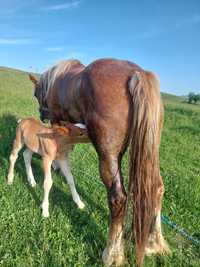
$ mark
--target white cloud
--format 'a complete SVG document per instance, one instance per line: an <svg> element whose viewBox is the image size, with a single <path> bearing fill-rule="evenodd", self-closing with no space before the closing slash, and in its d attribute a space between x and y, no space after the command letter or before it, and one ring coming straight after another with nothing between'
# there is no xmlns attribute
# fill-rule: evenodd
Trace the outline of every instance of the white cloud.
<svg viewBox="0 0 200 267"><path fill-rule="evenodd" d="M45 6L41 8L42 10L51 11L56 11L69 9L76 8L80 5L81 1L82 0L78 0L74 1L61 4L53 5Z"/></svg>
<svg viewBox="0 0 200 267"><path fill-rule="evenodd" d="M64 50L64 47L60 47L59 46L55 47L48 47L46 50L49 52L59 52Z"/></svg>
<svg viewBox="0 0 200 267"><path fill-rule="evenodd" d="M35 41L33 39L27 38L0 38L0 45L26 45L31 44Z"/></svg>

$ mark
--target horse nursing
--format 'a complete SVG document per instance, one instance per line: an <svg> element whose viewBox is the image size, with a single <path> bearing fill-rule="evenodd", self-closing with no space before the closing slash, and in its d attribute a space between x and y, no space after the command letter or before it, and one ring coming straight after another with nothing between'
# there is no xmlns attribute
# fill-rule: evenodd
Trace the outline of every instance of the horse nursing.
<svg viewBox="0 0 200 267"><path fill-rule="evenodd" d="M33 75L29 76L35 87L35 96L38 101L41 120L50 119L51 123L58 123L62 120L74 123L82 123L86 125L89 137L99 155L99 167L101 178L106 188L110 213L110 223L107 244L103 254L103 260L106 267L114 264L119 267L125 261L123 236L124 220L126 214L127 194L129 194L133 203L133 225L132 230L135 236L136 262L138 267L142 266L145 255L168 252L169 249L162 235L160 216L164 188L159 167L159 149L163 117L163 107L160 97L159 84L154 74L143 69L131 62L111 59L99 59L86 67L77 60L62 61L42 74L38 81ZM125 191L121 169L121 163L122 157L128 146L130 147L129 177L129 187L128 192Z"/></svg>
<svg viewBox="0 0 200 267"><path fill-rule="evenodd" d="M28 118L23 120L19 122L16 132L16 137L13 143L13 148L10 157L10 164L8 176L7 180L9 185L13 183L14 175L14 166L19 152L24 145L26 146L26 150L23 153L25 164L28 181L33 188L36 184L32 171L31 164L32 153L37 153L42 156L44 173L45 177L44 182L44 197L42 205L42 213L44 217L49 217L49 193L52 186L51 167L53 160L58 165L66 179L70 187L72 197L74 201L80 209L83 209L85 205L80 199L79 195L76 190L73 177L70 170L68 156L72 148L71 144L79 142L88 142L87 134L86 130L70 124L66 127L59 126L55 126L52 128L48 128L46 127L36 120L32 118Z"/></svg>

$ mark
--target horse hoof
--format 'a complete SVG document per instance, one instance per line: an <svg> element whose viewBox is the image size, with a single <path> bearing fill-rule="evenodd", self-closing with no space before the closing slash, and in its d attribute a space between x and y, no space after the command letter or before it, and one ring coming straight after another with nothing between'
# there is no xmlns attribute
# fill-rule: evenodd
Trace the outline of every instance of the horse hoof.
<svg viewBox="0 0 200 267"><path fill-rule="evenodd" d="M30 186L34 188L36 186L36 182L35 181L31 181L30 183L29 181Z"/></svg>
<svg viewBox="0 0 200 267"><path fill-rule="evenodd" d="M171 254L171 251L166 241L162 240L162 242L160 243L154 243L150 245L145 248L145 252L146 256L150 256L156 254Z"/></svg>
<svg viewBox="0 0 200 267"><path fill-rule="evenodd" d="M12 175L8 175L7 179L7 183L8 185L12 185L13 183L14 176Z"/></svg>
<svg viewBox="0 0 200 267"><path fill-rule="evenodd" d="M82 202L81 202L77 204L79 209L84 209L85 208L85 204Z"/></svg>
<svg viewBox="0 0 200 267"><path fill-rule="evenodd" d="M103 262L106 267L110 267L113 263L114 261L113 257L111 253L108 253L107 247L103 252L102 257Z"/></svg>
<svg viewBox="0 0 200 267"><path fill-rule="evenodd" d="M7 180L7 185L12 185L13 183L13 181Z"/></svg>
<svg viewBox="0 0 200 267"><path fill-rule="evenodd" d="M114 264L114 266L118 267L123 266L125 262L125 258L124 253L123 251L119 251L114 253L111 252L109 253L107 248L106 248L103 253L102 258L103 262L106 267L109 267Z"/></svg>
<svg viewBox="0 0 200 267"><path fill-rule="evenodd" d="M115 265L116 267L123 266L125 262L125 257L123 253L122 253L118 255L116 255L115 260Z"/></svg>
<svg viewBox="0 0 200 267"><path fill-rule="evenodd" d="M49 216L49 212L44 212L43 210L42 215L44 218L48 218Z"/></svg>

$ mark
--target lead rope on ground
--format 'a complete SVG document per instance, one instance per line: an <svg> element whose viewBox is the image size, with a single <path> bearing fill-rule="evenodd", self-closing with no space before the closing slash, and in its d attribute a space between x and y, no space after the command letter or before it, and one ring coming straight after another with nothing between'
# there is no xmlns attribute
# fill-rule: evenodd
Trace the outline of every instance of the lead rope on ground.
<svg viewBox="0 0 200 267"><path fill-rule="evenodd" d="M182 228L181 228L167 217L168 216L162 215L161 214L161 219L164 224L170 227L178 233L189 241L194 245L200 247L200 240L199 240L196 238L192 236L188 233ZM92 178L92 180L97 184L102 185L104 184L93 177L91 175L90 178Z"/></svg>
<svg viewBox="0 0 200 267"><path fill-rule="evenodd" d="M192 236L188 233L182 228L181 228L172 221L167 217L163 215L161 215L161 219L163 223L169 226L177 232L182 236L184 237L193 244L199 247L200 247L200 240L197 239Z"/></svg>

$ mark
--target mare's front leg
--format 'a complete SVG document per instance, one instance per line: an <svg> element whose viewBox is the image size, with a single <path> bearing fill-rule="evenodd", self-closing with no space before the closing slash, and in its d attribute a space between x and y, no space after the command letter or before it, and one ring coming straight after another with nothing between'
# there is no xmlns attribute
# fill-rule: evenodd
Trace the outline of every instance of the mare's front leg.
<svg viewBox="0 0 200 267"><path fill-rule="evenodd" d="M61 159L57 159L57 163L58 163L61 170L70 188L72 195L72 197L75 203L77 204L78 208L82 209L86 206L85 205L81 200L78 193L77 193L75 185L73 176L71 172L70 167L69 161L67 157L65 157Z"/></svg>
<svg viewBox="0 0 200 267"><path fill-rule="evenodd" d="M44 157L43 160L44 176L44 196L43 201L41 206L42 208L42 213L43 217L49 217L49 193L51 189L53 182L52 183L51 169L52 159L51 159L48 157Z"/></svg>

